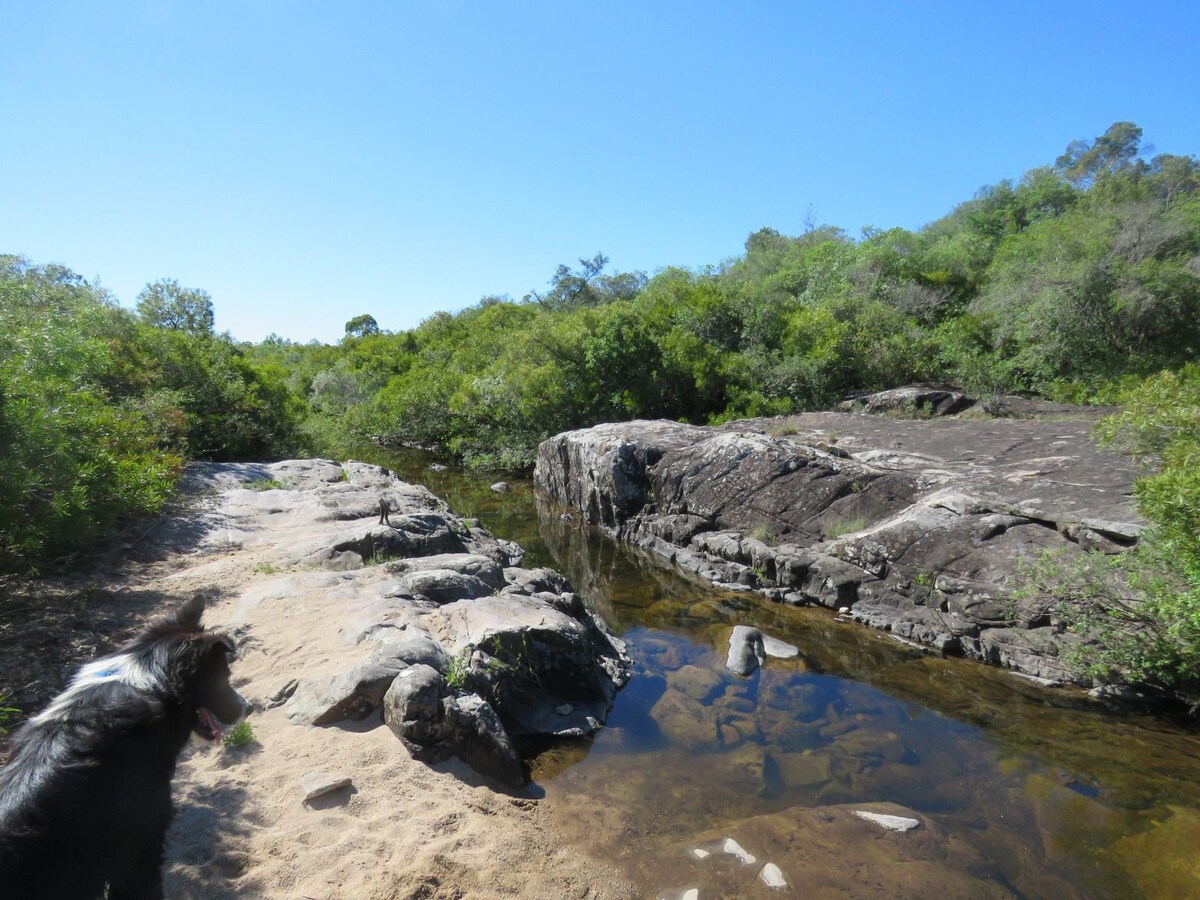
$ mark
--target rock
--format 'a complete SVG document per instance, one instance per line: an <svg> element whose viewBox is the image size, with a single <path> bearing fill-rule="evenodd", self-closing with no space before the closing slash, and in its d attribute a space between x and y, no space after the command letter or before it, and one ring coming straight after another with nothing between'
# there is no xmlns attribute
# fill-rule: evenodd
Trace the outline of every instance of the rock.
<svg viewBox="0 0 1200 900"><path fill-rule="evenodd" d="M750 675L762 665L767 655L779 658L795 658L800 654L797 647L772 637L764 635L759 629L746 626L735 626L729 638L729 650L726 666L733 673L744 677Z"/></svg>
<svg viewBox="0 0 1200 900"><path fill-rule="evenodd" d="M302 802L307 803L327 794L352 786L352 780L350 776L317 772L305 774L300 780L300 786L302 793Z"/></svg>
<svg viewBox="0 0 1200 900"><path fill-rule="evenodd" d="M393 680L384 697L383 706L383 717L386 724L402 741L413 756L419 759L438 758L445 755L439 746L445 737L445 720L443 702L447 690L444 679L438 671L428 665L416 664L403 671Z"/></svg>
<svg viewBox="0 0 1200 900"><path fill-rule="evenodd" d="M233 539L252 552L254 561L290 570L283 577L256 579L238 600L232 619L235 625L269 604L280 617L296 617L314 630L312 660L320 674L301 673L267 702L284 705L289 720L300 725L325 725L372 716L383 707L386 723L414 753L432 760L456 753L473 766L508 784L521 782L520 762L510 735L583 736L601 729L617 691L628 680L631 663L622 643L583 604L564 577L549 569L521 570L522 548L493 536L475 520L461 519L424 487L402 483L386 469L356 462L293 460L276 463L199 463L189 466L183 480L186 490L210 490L219 496L206 512L204 532L168 521L157 536L164 549L195 552L221 561ZM445 683L456 659L468 662L470 683L453 692ZM246 483L273 479L286 489L251 491ZM378 524L381 498L389 507L390 525Z"/></svg>
<svg viewBox="0 0 1200 900"><path fill-rule="evenodd" d="M921 823L918 819L901 816L883 814L866 811L855 810L854 815L859 818L876 824L890 831L904 833L919 827Z"/></svg>
<svg viewBox="0 0 1200 900"><path fill-rule="evenodd" d="M282 705L293 696L299 685L298 679L290 679L281 688L268 698L263 709L272 709Z"/></svg>
<svg viewBox="0 0 1200 900"><path fill-rule="evenodd" d="M799 657L799 650L796 646L765 634L762 634L763 648L767 656L783 659L789 659Z"/></svg>
<svg viewBox="0 0 1200 900"><path fill-rule="evenodd" d="M628 678L630 662L623 643L611 635L601 621L565 593L533 596L509 593L448 604L441 610L456 653L480 647L488 657L480 662L481 677L494 682L506 722L517 734L553 734L561 736L579 736L592 733L602 720L618 689ZM570 716L559 715L556 708L565 703L573 707Z"/></svg>
<svg viewBox="0 0 1200 900"><path fill-rule="evenodd" d="M448 470L448 467L445 465L440 463L434 462L429 465L429 469L436 472L444 472Z"/></svg>
<svg viewBox="0 0 1200 900"><path fill-rule="evenodd" d="M402 660L412 667L429 667L442 675L446 675L452 658L443 645L427 634L417 634L396 642L385 642L382 646L384 652L397 659Z"/></svg>
<svg viewBox="0 0 1200 900"><path fill-rule="evenodd" d="M778 866L769 862L758 872L758 878L769 888L775 890L787 887L787 882Z"/></svg>
<svg viewBox="0 0 1200 900"><path fill-rule="evenodd" d="M663 734L674 743L689 749L714 749L719 745L716 713L678 690L667 690L650 710L650 716L658 725Z"/></svg>
<svg viewBox="0 0 1200 900"><path fill-rule="evenodd" d="M735 626L729 639L729 652L725 666L734 674L745 677L751 674L760 667L765 660L765 653L762 634L758 629L747 626Z"/></svg>
<svg viewBox="0 0 1200 900"><path fill-rule="evenodd" d="M962 391L948 386L934 385L919 385L892 389L858 396L839 404L838 409L848 412L906 414L914 416L941 416L954 415L970 408L979 402Z"/></svg>
<svg viewBox="0 0 1200 900"><path fill-rule="evenodd" d="M752 864L756 862L756 857L751 854L736 841L732 838L727 838L722 845L722 849L724 853L735 856L742 864L747 865Z"/></svg>
<svg viewBox="0 0 1200 900"><path fill-rule="evenodd" d="M398 580L399 590L438 605L443 605L460 600L487 596L493 593L496 589L481 579L447 569L425 569L401 576Z"/></svg>
<svg viewBox="0 0 1200 900"><path fill-rule="evenodd" d="M342 675L304 680L286 705L288 718L300 724L327 725L346 720L362 720L380 708L385 694L394 679L408 664L384 653L375 655Z"/></svg>
<svg viewBox="0 0 1200 900"><path fill-rule="evenodd" d="M519 756L504 726L489 703L474 694L463 697L448 697L443 702L445 714L445 742L456 755L478 772L509 785L520 786L525 780Z"/></svg>
<svg viewBox="0 0 1200 900"><path fill-rule="evenodd" d="M666 674L667 683L674 689L701 703L706 702L724 687L725 682L712 670L692 665L685 665L679 669Z"/></svg>
<svg viewBox="0 0 1200 900"><path fill-rule="evenodd" d="M505 493L509 491L510 488L509 483L502 481L490 485L490 490L500 493Z"/></svg>
<svg viewBox="0 0 1200 900"><path fill-rule="evenodd" d="M645 548L658 558L731 590L758 590L773 599L824 605L844 616L947 653L959 653L1055 682L1075 677L1062 663L1078 638L1049 620L1039 605L1013 596L1027 561L1051 552L1068 568L1089 548L1116 554L1136 544L1143 523L1130 497L1137 464L1100 451L1090 437L1098 412L1082 408L1056 407L1051 418L1031 407L1027 418L904 419L829 412L788 417L795 435L772 438L769 420L751 420L708 428L663 421L613 423L561 434L539 445L535 484L615 537ZM871 398L867 405L901 404L931 415L948 416L970 399L940 386L920 386ZM734 671L749 672L768 650L744 645L730 656ZM816 448L833 434L853 458L842 458Z"/></svg>

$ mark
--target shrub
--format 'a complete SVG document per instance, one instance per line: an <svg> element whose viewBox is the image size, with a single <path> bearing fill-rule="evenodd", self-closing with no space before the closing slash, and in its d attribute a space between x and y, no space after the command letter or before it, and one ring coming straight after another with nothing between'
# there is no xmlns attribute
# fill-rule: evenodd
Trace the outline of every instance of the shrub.
<svg viewBox="0 0 1200 900"><path fill-rule="evenodd" d="M222 745L226 748L236 750L244 749L256 742L256 737L251 723L246 719L238 723L225 734L222 740Z"/></svg>

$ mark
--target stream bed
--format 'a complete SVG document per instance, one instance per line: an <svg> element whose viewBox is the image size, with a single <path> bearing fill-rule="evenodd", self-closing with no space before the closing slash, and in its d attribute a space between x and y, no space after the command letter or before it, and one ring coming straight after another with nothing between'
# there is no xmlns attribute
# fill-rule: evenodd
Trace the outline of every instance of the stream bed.
<svg viewBox="0 0 1200 900"><path fill-rule="evenodd" d="M430 469L428 456L366 456L435 491L460 515L478 517L490 531L527 549L526 566L550 565L566 575L590 607L627 643L637 673L618 696L607 725L593 740L543 748L532 760L533 784L554 801L560 838L616 865L650 897L927 897L1180 898L1200 895L1200 738L1196 728L1147 715L1112 714L1075 690L1048 690L998 669L914 650L880 632L837 620L828 610L778 605L754 593L722 591L668 569L650 557L582 525L579 514L536 497L531 482L510 479L505 494L490 490L491 477ZM800 648L799 658L773 659L747 679L725 670L730 628L748 624ZM915 818L920 824L907 833L890 832L856 811Z"/></svg>

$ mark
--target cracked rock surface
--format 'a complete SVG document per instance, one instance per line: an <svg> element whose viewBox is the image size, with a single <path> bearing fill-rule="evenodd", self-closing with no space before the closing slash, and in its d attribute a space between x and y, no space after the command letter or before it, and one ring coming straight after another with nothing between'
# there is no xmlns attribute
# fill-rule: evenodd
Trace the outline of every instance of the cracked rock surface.
<svg viewBox="0 0 1200 900"><path fill-rule="evenodd" d="M845 412L809 413L785 418L748 420L710 428L657 420L613 423L561 434L540 445L534 479L541 490L581 511L588 522L662 557L663 561L727 588L758 591L776 600L823 605L906 640L1000 665L1052 683L1072 679L1063 657L1081 638L1065 629L1052 610L1017 595L1025 565L1047 552L1059 554L1065 564L1089 549L1113 555L1135 545L1143 524L1132 503L1131 485L1138 472L1132 461L1100 449L1089 436L1101 411L1057 405L1025 418L968 418L902 419Z"/></svg>

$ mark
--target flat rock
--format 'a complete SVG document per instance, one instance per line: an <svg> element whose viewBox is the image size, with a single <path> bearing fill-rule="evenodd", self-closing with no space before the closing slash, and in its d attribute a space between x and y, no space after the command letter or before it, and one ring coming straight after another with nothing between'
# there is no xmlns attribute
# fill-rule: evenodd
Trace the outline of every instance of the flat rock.
<svg viewBox="0 0 1200 900"><path fill-rule="evenodd" d="M317 772L305 774L300 780L300 786L302 793L302 802L307 803L317 798L341 789L352 786L352 778L346 775Z"/></svg>
<svg viewBox="0 0 1200 900"><path fill-rule="evenodd" d="M1021 418L953 418L963 398L938 386L920 386L873 397L867 405L899 404L940 418L911 419L833 412L740 421L714 428L660 421L612 423L557 435L539 446L534 482L611 535L647 548L654 556L730 590L758 590L775 599L823 605L857 621L943 652L960 654L1057 683L1075 677L1064 664L1078 638L1067 629L1051 628L1043 606L1013 593L1028 560L1052 553L1068 567L1085 552L1119 553L1136 544L1143 522L1133 503L1131 485L1139 473L1134 461L1099 448L1090 435L1102 411L1074 407L1028 408ZM773 649L740 633L729 655L729 669L744 675L755 670ZM828 452L831 434L850 457Z"/></svg>
<svg viewBox="0 0 1200 900"><path fill-rule="evenodd" d="M918 819L900 816L876 813L867 811L855 810L854 815L859 818L876 824L890 831L904 833L919 827L921 823Z"/></svg>

